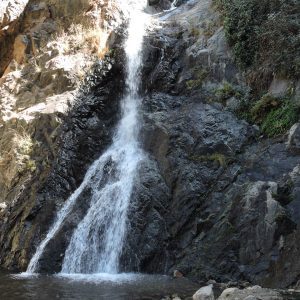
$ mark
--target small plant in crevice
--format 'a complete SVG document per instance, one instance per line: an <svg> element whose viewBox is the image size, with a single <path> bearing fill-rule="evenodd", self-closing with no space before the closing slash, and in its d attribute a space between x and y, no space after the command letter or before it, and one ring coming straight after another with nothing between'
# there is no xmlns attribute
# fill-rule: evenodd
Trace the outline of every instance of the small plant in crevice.
<svg viewBox="0 0 300 300"><path fill-rule="evenodd" d="M14 165L18 173L22 173L28 171L33 173L36 169L36 163L31 157L35 144L30 135L23 130L17 131L12 129L5 135L4 135L0 141L0 167L6 168L8 167L13 168L10 166Z"/></svg>
<svg viewBox="0 0 300 300"><path fill-rule="evenodd" d="M261 128L264 133L269 137L273 137L284 133L295 123L299 121L299 112L300 112L299 108L294 105L291 101L285 101L280 107L273 109L267 114L266 118L262 121Z"/></svg>
<svg viewBox="0 0 300 300"><path fill-rule="evenodd" d="M201 88L204 82L207 78L209 75L209 71L205 68L197 68L197 67L192 70L193 74L193 79L186 81L186 86L188 90L198 89Z"/></svg>
<svg viewBox="0 0 300 300"><path fill-rule="evenodd" d="M221 153L215 152L215 153L204 155L192 155L190 158L190 160L198 162L214 162L218 163L219 166L223 167L227 167L233 160L233 158Z"/></svg>
<svg viewBox="0 0 300 300"><path fill-rule="evenodd" d="M200 28L196 27L192 27L190 30L189 35L190 33L190 36L197 38L200 36L201 36L202 32Z"/></svg>
<svg viewBox="0 0 300 300"><path fill-rule="evenodd" d="M33 151L34 145L34 143L29 134L28 134L24 132L20 134L15 135L14 142L16 146L15 152L18 169L20 173L27 171L34 172L36 168L35 161L31 159L31 155Z"/></svg>
<svg viewBox="0 0 300 300"><path fill-rule="evenodd" d="M217 98L213 100L215 100L223 104L224 106L226 103L226 101L232 97L239 99L243 96L243 93L240 87L235 86L230 83L226 81L223 81L221 86L217 88L213 91L214 95Z"/></svg>
<svg viewBox="0 0 300 300"><path fill-rule="evenodd" d="M214 20L211 20L206 23L205 24L205 28L203 30L203 34L207 39L213 36L217 29L221 26L220 22L218 22Z"/></svg>
<svg viewBox="0 0 300 300"><path fill-rule="evenodd" d="M276 108L281 105L281 100L269 94L266 94L261 97L261 99L257 101L251 109L250 111L253 121L257 123L262 123L265 117L272 109Z"/></svg>
<svg viewBox="0 0 300 300"><path fill-rule="evenodd" d="M248 115L248 122L260 125L262 132L269 137L274 137L281 134L285 133L293 124L299 121L299 117L300 109L298 105L287 96L285 97L275 97L269 94L264 94L259 100L255 102L251 109Z"/></svg>

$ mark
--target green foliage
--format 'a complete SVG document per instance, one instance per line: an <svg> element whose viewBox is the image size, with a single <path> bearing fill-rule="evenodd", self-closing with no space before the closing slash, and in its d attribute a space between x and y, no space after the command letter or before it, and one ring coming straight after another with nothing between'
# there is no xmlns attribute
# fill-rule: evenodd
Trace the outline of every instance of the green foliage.
<svg viewBox="0 0 300 300"><path fill-rule="evenodd" d="M196 27L192 27L190 31L190 35L197 38L198 37L200 36L202 32L201 31L200 29Z"/></svg>
<svg viewBox="0 0 300 300"><path fill-rule="evenodd" d="M8 131L6 135L3 135L0 141L0 167L13 169L14 167L20 173L27 171L34 172L36 169L36 165L35 161L31 158L35 145L35 143L29 134L22 128L20 128L19 131L12 129Z"/></svg>
<svg viewBox="0 0 300 300"><path fill-rule="evenodd" d="M242 115L248 122L253 123L260 125L262 132L269 137L273 137L284 133L295 123L299 120L299 116L300 110L298 106L291 99L287 97L283 98L277 98L269 94L265 94L257 101L252 104L248 102L248 104L241 113Z"/></svg>
<svg viewBox="0 0 300 300"><path fill-rule="evenodd" d="M26 161L26 164L24 169L29 171L32 172L36 171L37 165L36 167L36 162L34 160L30 159Z"/></svg>
<svg viewBox="0 0 300 300"><path fill-rule="evenodd" d="M281 76L293 79L300 78L300 17L299 0L214 0L215 6L223 12L225 33L228 40L232 48L236 61L241 68L253 72L261 77L266 77L271 76L274 72Z"/></svg>
<svg viewBox="0 0 300 300"><path fill-rule="evenodd" d="M194 68L193 71L193 75L194 79L190 80L189 79L186 83L187 88L190 90L196 89L202 87L203 83L207 77L208 77L209 73L207 69L199 68Z"/></svg>
<svg viewBox="0 0 300 300"><path fill-rule="evenodd" d="M278 108L274 109L273 109L267 114L265 119L262 122L261 128L262 130L267 136L272 137L281 134L285 133L291 126L299 120L299 109L292 103L288 101L284 103Z"/></svg>
<svg viewBox="0 0 300 300"><path fill-rule="evenodd" d="M17 160L18 171L21 173L25 171L29 171L31 172L35 171L36 168L35 161L30 158L31 155L33 151L34 145L34 143L29 134L28 134L24 132L22 134L18 134L15 138L16 147L15 152Z"/></svg>
<svg viewBox="0 0 300 300"><path fill-rule="evenodd" d="M269 94L265 94L259 101L258 100L255 104L251 109L250 112L252 117L255 122L260 123L261 123L267 114L268 113L274 108L278 107L279 106L281 101L277 98L276 98Z"/></svg>
<svg viewBox="0 0 300 300"><path fill-rule="evenodd" d="M225 167L230 163L231 159L231 158L225 156L224 154L220 153L214 153L212 154L193 156L192 155L191 160L192 160L200 162L217 162L221 167Z"/></svg>
<svg viewBox="0 0 300 300"><path fill-rule="evenodd" d="M227 100L232 97L234 97L238 98L242 97L242 93L239 88L236 87L226 81L225 80L222 84L222 86L218 88L214 91L214 93L217 98L218 102L220 102L223 104L225 104L226 100Z"/></svg>

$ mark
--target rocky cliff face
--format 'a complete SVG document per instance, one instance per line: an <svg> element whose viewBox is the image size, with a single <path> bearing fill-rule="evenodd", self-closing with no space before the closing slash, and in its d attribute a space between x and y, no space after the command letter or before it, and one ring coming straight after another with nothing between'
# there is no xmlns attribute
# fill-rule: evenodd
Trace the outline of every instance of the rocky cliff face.
<svg viewBox="0 0 300 300"><path fill-rule="evenodd" d="M245 77L236 66L223 29L221 17L209 0L191 0L180 5L176 10L156 16L145 40L142 90L144 94L142 106L143 124L141 139L148 158L140 167L133 195L127 242L122 256L123 270L130 271L169 273L176 269L187 275L203 279L215 279L220 281L245 280L270 286L284 287L296 284L300 273L298 264L293 262L298 253L299 233L300 143L299 123L286 133L270 139L265 136L258 126L249 124L237 112L250 90ZM1 211L0 256L2 265L9 268L25 269L36 247L49 227L58 208L80 183L87 168L111 141L113 128L118 118L118 103L124 88L124 57L122 52L123 18L120 9L103 1L52 1L48 6L39 1L30 1L22 12L9 22L3 17L0 39L5 40L1 80L0 167ZM88 207L88 190L61 230L47 248L41 262L41 272L58 272L70 234ZM171 5L165 1L152 1L156 11ZM275 79L269 91L283 91ZM294 102L298 95L295 87L293 96Z"/></svg>
<svg viewBox="0 0 300 300"><path fill-rule="evenodd" d="M120 8L115 2L77 0L79 1L8 1L4 3L0 35L1 48L0 87L0 175L1 229L1 261L4 266L25 268L36 244L50 224L57 207L73 189L84 176L84 171L95 155L101 151L111 139L111 129L114 125L118 113L117 95L123 91L123 77L122 58L112 67L112 63L117 56L122 57L120 47L114 52L113 45L121 42L120 26L125 20ZM72 165L75 178L71 178L68 167ZM32 220L36 217L43 217L36 223ZM118 88L116 92L111 92L113 86ZM78 164L73 164L72 160L77 160ZM60 184L64 185L63 189L58 188ZM45 211L39 214L40 208ZM102 82L100 89L96 87ZM88 127L87 131L82 129Z"/></svg>
<svg viewBox="0 0 300 300"><path fill-rule="evenodd" d="M114 38L114 28L121 22L121 18L116 7L108 8L106 3L99 4L89 1L79 1L67 4L63 1L54 1L47 3L40 1L8 1L2 19L0 36L1 42L1 61L0 74L3 74L0 82L1 86L1 104L0 120L1 140L0 144L1 154L0 172L1 202L11 202L20 192L20 182L26 182L39 168L42 163L45 168L54 157L56 152L56 139L59 126L63 117L67 111L72 106L83 80L94 66L98 58L103 56ZM103 18L105 14L110 14L112 18L110 23L104 24Z"/></svg>
<svg viewBox="0 0 300 300"><path fill-rule="evenodd" d="M295 257L298 222L297 216L299 207L297 194L298 184L299 152L287 134L274 139L265 139L257 126L252 126L234 114L238 100L229 93L223 102L219 97L229 86L237 91L247 91L246 80L235 66L218 14L213 9L211 1L191 1L169 15L161 18L162 28L150 34L146 44L145 65L145 88L147 95L144 100L144 145L149 154L150 165L141 170L141 187L138 192L141 214L130 228L137 228L137 236L143 237L136 251L142 249L140 259L144 271L180 270L187 275L208 279L212 278L224 281L241 279L272 286L283 287L298 283L297 267L289 263ZM300 125L295 125L289 135L297 140L295 129ZM293 269L292 275L287 276L285 267ZM147 210L144 222L140 221Z"/></svg>

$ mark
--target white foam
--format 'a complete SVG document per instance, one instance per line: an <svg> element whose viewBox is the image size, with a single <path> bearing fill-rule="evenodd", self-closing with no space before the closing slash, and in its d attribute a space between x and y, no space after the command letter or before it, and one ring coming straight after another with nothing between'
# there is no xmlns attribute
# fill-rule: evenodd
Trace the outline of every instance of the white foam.
<svg viewBox="0 0 300 300"><path fill-rule="evenodd" d="M37 274L36 274L25 272L21 272L23 273L15 274L10 274L10 277L14 279L20 280L21 279L28 279L37 278L41 275Z"/></svg>
<svg viewBox="0 0 300 300"><path fill-rule="evenodd" d="M87 274L67 274L62 273L55 275L55 277L75 281L93 283L97 283L108 282L116 284L121 284L131 282L135 282L143 278L143 276L139 274L131 273L127 273L111 274L107 273Z"/></svg>

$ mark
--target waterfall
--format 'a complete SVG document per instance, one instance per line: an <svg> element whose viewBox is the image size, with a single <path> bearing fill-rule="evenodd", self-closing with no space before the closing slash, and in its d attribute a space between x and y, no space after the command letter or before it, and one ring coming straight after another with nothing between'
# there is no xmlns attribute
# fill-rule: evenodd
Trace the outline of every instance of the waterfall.
<svg viewBox="0 0 300 300"><path fill-rule="evenodd" d="M128 35L125 45L127 61L126 95L122 101L122 116L115 133L112 144L102 156L94 162L87 172L82 183L76 191L72 194L58 213L56 218L45 238L38 247L28 266L27 273L34 273L38 271L40 259L47 245L62 226L68 215L76 204L76 201L86 187L90 188L92 192L90 206L85 216L74 231L65 253L61 272L65 274L80 273L86 274L97 273L119 273L119 260L122 250L126 234L127 216L132 190L137 168L144 156L138 142L139 128L139 119L138 115L140 99L138 91L140 82L139 72L142 62L142 48L146 17L143 11L146 6L147 0L123 1L122 5L126 4L129 16Z"/></svg>

